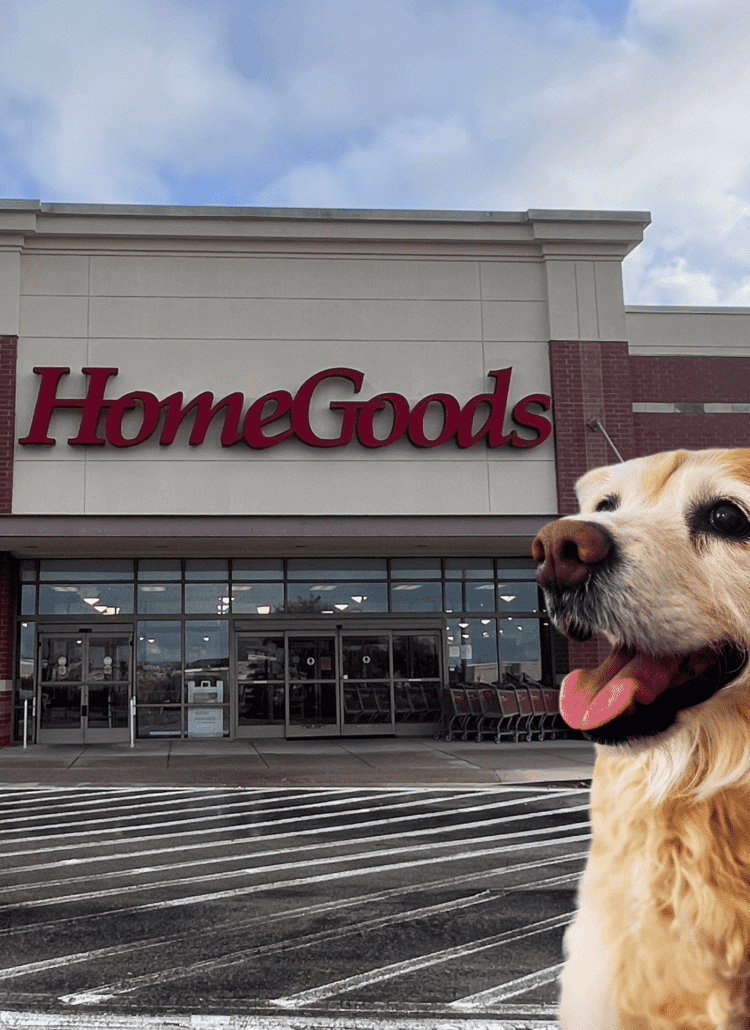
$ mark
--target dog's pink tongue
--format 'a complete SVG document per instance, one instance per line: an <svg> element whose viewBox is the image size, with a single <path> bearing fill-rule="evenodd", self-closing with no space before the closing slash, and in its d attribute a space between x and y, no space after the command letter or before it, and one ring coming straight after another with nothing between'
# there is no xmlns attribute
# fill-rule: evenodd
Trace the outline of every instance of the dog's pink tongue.
<svg viewBox="0 0 750 1030"><path fill-rule="evenodd" d="M661 657L636 653L631 649L615 647L601 666L592 670L574 670L563 681L560 693L560 711L566 723L573 729L594 729L625 713L636 700L644 704L649 704L668 687L678 672L680 661L678 656Z"/></svg>

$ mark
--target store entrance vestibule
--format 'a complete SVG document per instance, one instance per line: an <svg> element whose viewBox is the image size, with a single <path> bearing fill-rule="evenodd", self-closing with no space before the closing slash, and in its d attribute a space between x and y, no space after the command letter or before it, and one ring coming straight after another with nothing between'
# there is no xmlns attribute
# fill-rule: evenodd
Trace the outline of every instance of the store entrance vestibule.
<svg viewBox="0 0 750 1030"><path fill-rule="evenodd" d="M404 723L433 722L440 718L440 693L442 658L442 631L437 628L414 629L331 629L290 630L267 634L237 633L237 655L240 735L251 736L262 726L283 721L286 738L341 735L392 735Z"/></svg>
<svg viewBox="0 0 750 1030"><path fill-rule="evenodd" d="M75 630L63 629L40 633L38 644L38 660L37 681L39 685L37 739L39 743L69 743L124 742L130 739L129 705L132 689L132 633L127 629L82 627Z"/></svg>

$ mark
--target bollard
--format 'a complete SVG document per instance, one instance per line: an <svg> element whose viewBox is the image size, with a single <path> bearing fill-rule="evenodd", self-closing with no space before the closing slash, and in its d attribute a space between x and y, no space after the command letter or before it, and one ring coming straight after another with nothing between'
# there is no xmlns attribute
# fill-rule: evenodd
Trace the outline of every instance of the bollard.
<svg viewBox="0 0 750 1030"><path fill-rule="evenodd" d="M27 746L28 724L28 698L24 702L23 730L23 747L25 750Z"/></svg>
<svg viewBox="0 0 750 1030"><path fill-rule="evenodd" d="M136 700L134 696L130 700L130 747L135 748L135 729L136 707Z"/></svg>

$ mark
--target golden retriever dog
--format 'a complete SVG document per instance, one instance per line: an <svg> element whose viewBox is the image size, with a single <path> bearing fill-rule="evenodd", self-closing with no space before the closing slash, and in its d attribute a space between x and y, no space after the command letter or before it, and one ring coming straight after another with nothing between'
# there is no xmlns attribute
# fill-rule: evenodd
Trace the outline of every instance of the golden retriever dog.
<svg viewBox="0 0 750 1030"><path fill-rule="evenodd" d="M561 686L560 709L566 722L597 744L591 795L592 843L579 891L577 916L565 934L560 1017L563 1030L736 1030L750 1027L750 616L750 449L665 452L590 471L576 484L581 513L548 524L534 542L533 552L549 612L558 629L580 641L602 631L611 643L611 653L597 669L571 671Z"/></svg>

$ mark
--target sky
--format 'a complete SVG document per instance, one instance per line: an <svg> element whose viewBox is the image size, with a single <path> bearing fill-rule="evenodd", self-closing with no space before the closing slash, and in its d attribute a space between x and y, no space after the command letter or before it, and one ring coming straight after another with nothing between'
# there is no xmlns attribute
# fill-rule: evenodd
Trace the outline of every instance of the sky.
<svg viewBox="0 0 750 1030"><path fill-rule="evenodd" d="M0 0L0 196L56 202L523 211L532 208L651 211L652 222L641 245L624 262L625 300L630 305L750 306L750 20L745 0L108 0Z"/></svg>

